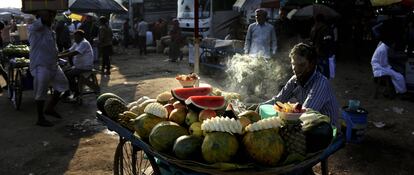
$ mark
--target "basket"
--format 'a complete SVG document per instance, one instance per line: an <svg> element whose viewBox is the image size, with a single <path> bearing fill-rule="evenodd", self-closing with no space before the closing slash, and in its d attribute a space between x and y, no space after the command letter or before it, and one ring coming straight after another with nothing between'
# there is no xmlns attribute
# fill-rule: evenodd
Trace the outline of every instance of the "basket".
<svg viewBox="0 0 414 175"><path fill-rule="evenodd" d="M181 85L185 88L186 87L194 87L194 86L199 80L200 79L195 79L193 80L178 80Z"/></svg>
<svg viewBox="0 0 414 175"><path fill-rule="evenodd" d="M282 119L288 121L295 121L299 120L300 116L304 113L292 113L282 112L278 111L278 116Z"/></svg>

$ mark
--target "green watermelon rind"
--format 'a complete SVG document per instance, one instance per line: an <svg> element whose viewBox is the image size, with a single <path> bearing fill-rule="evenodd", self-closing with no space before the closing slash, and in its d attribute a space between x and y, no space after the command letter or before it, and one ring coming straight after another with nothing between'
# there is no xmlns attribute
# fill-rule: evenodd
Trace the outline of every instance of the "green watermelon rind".
<svg viewBox="0 0 414 175"><path fill-rule="evenodd" d="M172 89L171 91L171 95L172 93L173 97L180 101L184 101L183 102L187 99L192 96L205 96L209 95L212 91L212 88L210 87L195 87L193 88L180 88Z"/></svg>
<svg viewBox="0 0 414 175"><path fill-rule="evenodd" d="M191 96L185 101L186 105L193 105L201 109L207 110L214 110L223 109L226 105L226 101L223 96Z"/></svg>

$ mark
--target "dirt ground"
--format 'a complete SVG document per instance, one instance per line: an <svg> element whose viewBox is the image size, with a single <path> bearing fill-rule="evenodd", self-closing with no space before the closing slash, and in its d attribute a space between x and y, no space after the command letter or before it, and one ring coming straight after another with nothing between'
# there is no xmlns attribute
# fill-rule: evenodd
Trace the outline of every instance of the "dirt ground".
<svg viewBox="0 0 414 175"><path fill-rule="evenodd" d="M6 93L0 94L0 174L32 175L45 174L100 174L112 174L114 153L119 137L110 132L95 119L96 103L94 95L85 96L84 104L80 106L74 104L60 103L57 110L63 115L63 119L56 119L48 117L56 126L49 128L44 128L34 125L36 118L36 111L32 91L24 91L22 106L20 111L13 110ZM369 59L361 60L343 59L339 58L337 64L337 76L332 82L338 99L341 105L346 105L349 99L357 99L361 101L362 107L369 111L368 118L369 122L365 140L359 144L349 144L330 158L329 165L330 174L348 175L369 174L375 175L382 174L414 174L414 163L412 159L414 155L414 125L410 122L414 122L414 103L397 98L393 100L383 98L373 99L374 84L373 84ZM103 92L112 92L119 95L127 101L131 101L145 95L153 98L161 92L180 86L174 78L176 74L192 72L185 60L177 63L169 63L165 55L152 53L147 56L138 56L137 49L128 49L125 53L114 55L113 60L113 68L109 77L98 76ZM202 83L207 83L218 87L221 81L210 76L202 75ZM373 122L384 122L385 126L381 128L374 127ZM4 80L0 80L0 84L4 84Z"/></svg>

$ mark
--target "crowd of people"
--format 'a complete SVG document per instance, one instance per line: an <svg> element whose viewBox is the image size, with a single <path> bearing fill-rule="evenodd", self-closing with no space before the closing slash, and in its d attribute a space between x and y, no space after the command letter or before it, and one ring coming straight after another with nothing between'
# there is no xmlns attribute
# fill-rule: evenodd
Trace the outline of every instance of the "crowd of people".
<svg viewBox="0 0 414 175"><path fill-rule="evenodd" d="M182 59L183 55L180 50L185 44L185 38L182 34L181 30L179 26L178 20L174 18L169 22L162 18L161 18L154 22L147 22L142 18L138 18L133 21L132 32L129 23L129 19L126 19L124 23L122 28L123 42L123 47L128 48L131 42L136 48L138 46L140 56L141 55L145 55L148 53L147 49L147 45L157 45L154 43L160 44L161 48L168 47L169 49L169 59L171 62L175 62L179 59ZM159 43L156 42L159 41Z"/></svg>

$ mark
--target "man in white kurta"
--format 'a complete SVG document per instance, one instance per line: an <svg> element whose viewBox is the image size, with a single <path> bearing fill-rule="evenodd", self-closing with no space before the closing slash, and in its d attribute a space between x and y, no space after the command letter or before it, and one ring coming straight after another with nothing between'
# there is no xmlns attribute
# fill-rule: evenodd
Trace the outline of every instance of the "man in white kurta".
<svg viewBox="0 0 414 175"><path fill-rule="evenodd" d="M44 114L58 118L62 118L54 109L59 100L60 94L68 89L68 82L62 70L57 63L57 58L58 52L56 44L55 36L51 28L51 25L54 19L56 12L48 11L37 11L37 19L29 28L30 58L30 71L34 78L34 96L36 103L38 115L38 120L36 124L40 126L53 126L53 124L44 117ZM45 111L44 110L44 106L47 96L47 91L51 85L55 91L52 98Z"/></svg>
<svg viewBox="0 0 414 175"><path fill-rule="evenodd" d="M374 77L389 76L390 76L396 92L397 93L401 94L406 92L407 91L406 87L406 83L404 78L403 75L393 70L388 61L388 52L391 48L384 43L381 42L376 49L372 57L371 63L373 71Z"/></svg>
<svg viewBox="0 0 414 175"><path fill-rule="evenodd" d="M245 41L245 45L244 47L245 53L255 57L258 56L262 56L265 58L269 58L276 53L277 49L277 43L275 31L273 26L266 22L267 12L261 9L255 10L256 16L256 22L249 25L246 36Z"/></svg>

